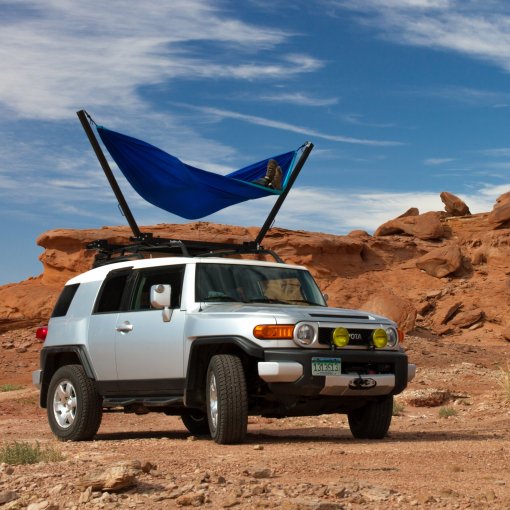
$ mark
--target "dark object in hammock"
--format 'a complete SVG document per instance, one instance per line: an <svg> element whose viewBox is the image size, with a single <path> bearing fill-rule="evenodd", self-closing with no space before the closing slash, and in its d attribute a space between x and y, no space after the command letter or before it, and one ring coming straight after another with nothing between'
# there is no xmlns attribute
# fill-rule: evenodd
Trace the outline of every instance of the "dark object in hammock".
<svg viewBox="0 0 510 510"><path fill-rule="evenodd" d="M280 190L282 186L282 170L277 161L273 159L269 159L267 166L266 175L263 177L253 181L252 182L259 185L264 186L278 190Z"/></svg>

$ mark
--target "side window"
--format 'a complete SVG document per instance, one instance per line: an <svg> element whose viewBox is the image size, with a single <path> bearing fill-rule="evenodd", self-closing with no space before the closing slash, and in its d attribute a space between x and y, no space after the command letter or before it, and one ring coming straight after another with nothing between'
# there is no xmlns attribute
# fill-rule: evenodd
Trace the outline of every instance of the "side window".
<svg viewBox="0 0 510 510"><path fill-rule="evenodd" d="M184 266L173 266L162 269L162 268L147 270L141 270L138 275L137 281L133 297L131 309L135 311L149 310L153 309L150 303L150 289L153 285L162 284L169 284L171 287L171 308L179 308L181 302L182 284L184 272Z"/></svg>
<svg viewBox="0 0 510 510"><path fill-rule="evenodd" d="M94 311L94 313L109 313L121 311L122 299L128 278L132 271L125 271L125 269L122 273L114 272L115 274L108 275L99 294Z"/></svg>
<svg viewBox="0 0 510 510"><path fill-rule="evenodd" d="M51 317L62 317L66 315L76 292L80 284L73 284L65 286L60 295L52 312Z"/></svg>

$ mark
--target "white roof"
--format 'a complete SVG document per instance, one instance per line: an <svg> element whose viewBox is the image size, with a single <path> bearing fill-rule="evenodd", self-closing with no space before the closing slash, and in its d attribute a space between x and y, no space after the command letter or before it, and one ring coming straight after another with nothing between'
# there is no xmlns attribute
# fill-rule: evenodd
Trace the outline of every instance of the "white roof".
<svg viewBox="0 0 510 510"><path fill-rule="evenodd" d="M131 268L136 269L165 266L201 263L230 264L259 266L276 267L284 267L306 270L304 266L272 262L238 259L234 259L219 257L160 257L158 258L153 258L134 260L108 264L91 270L76 276L68 281L66 285L80 283L84 283L103 280L109 272L124 268Z"/></svg>

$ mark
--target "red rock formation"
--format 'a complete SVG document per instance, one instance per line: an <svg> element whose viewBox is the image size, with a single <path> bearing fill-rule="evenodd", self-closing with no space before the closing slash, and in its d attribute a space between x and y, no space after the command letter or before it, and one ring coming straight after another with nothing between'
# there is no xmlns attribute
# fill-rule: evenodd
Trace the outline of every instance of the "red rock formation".
<svg viewBox="0 0 510 510"><path fill-rule="evenodd" d="M488 219L489 224L494 228L500 227L510 222L510 192L507 192L496 199L496 202L491 213L489 214Z"/></svg>
<svg viewBox="0 0 510 510"><path fill-rule="evenodd" d="M451 193L445 191L440 194L440 198L445 205L445 210L448 215L453 216L463 216L471 214L469 208L462 199Z"/></svg>
<svg viewBox="0 0 510 510"><path fill-rule="evenodd" d="M374 313L380 312L388 314L407 329L412 326L413 309L420 311L415 326L428 334L449 334L443 338L453 339L460 334L476 343L480 341L503 342L503 334L510 336L506 329L510 324L507 311L510 304L510 280L508 275L510 255L510 228L490 229L487 212L461 217L442 217L440 213L402 217L407 221L430 217L438 221L444 234L440 244L414 235L372 236L359 232L344 236L272 228L264 241L265 247L276 251L285 261L308 266L323 291L329 294L329 305L358 309L370 305ZM131 236L128 227L109 227L95 230L54 230L41 235L37 242L45 249L40 258L44 268L42 275L23 282L0 287L0 331L45 323L64 282L76 274L90 267L94 254L84 249L85 244L96 239L106 239L114 243L124 242ZM259 228L246 228L198 222L184 225L160 225L141 229L163 237L231 242L240 242L254 239ZM440 247L444 248L457 246L463 255L464 267L462 272L454 272L440 279L418 268L415 262ZM382 297L390 295L406 303L392 311ZM483 316L475 322L479 314L476 310L483 311ZM381 308L374 308L378 301Z"/></svg>
<svg viewBox="0 0 510 510"><path fill-rule="evenodd" d="M383 224L375 231L374 236L384 236L396 234L405 234L413 236L423 240L441 239L445 234L443 226L439 218L439 214L435 212L429 212L419 215L408 214L407 216L400 216Z"/></svg>
<svg viewBox="0 0 510 510"><path fill-rule="evenodd" d="M395 321L404 332L409 332L414 330L417 312L410 300L396 296L390 289L385 289L370 297L368 301L361 306L361 309L370 312L387 317Z"/></svg>
<svg viewBox="0 0 510 510"><path fill-rule="evenodd" d="M435 249L419 258L416 262L416 266L420 269L425 271L430 275L439 278L443 277L455 272L461 268L462 264L462 254L457 244L450 244L436 249Z"/></svg>

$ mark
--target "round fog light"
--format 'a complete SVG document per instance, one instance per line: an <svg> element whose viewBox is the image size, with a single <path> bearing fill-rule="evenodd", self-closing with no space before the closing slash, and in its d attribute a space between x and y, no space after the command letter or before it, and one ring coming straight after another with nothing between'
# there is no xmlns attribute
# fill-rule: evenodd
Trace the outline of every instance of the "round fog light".
<svg viewBox="0 0 510 510"><path fill-rule="evenodd" d="M372 339L373 345L377 348L383 348L387 345L388 341L388 336L385 330L381 328L377 328L379 329L374 330L372 334Z"/></svg>
<svg viewBox="0 0 510 510"><path fill-rule="evenodd" d="M333 344L337 347L342 347L346 346L349 342L349 333L347 329L343 327L338 327L333 331L332 340Z"/></svg>

